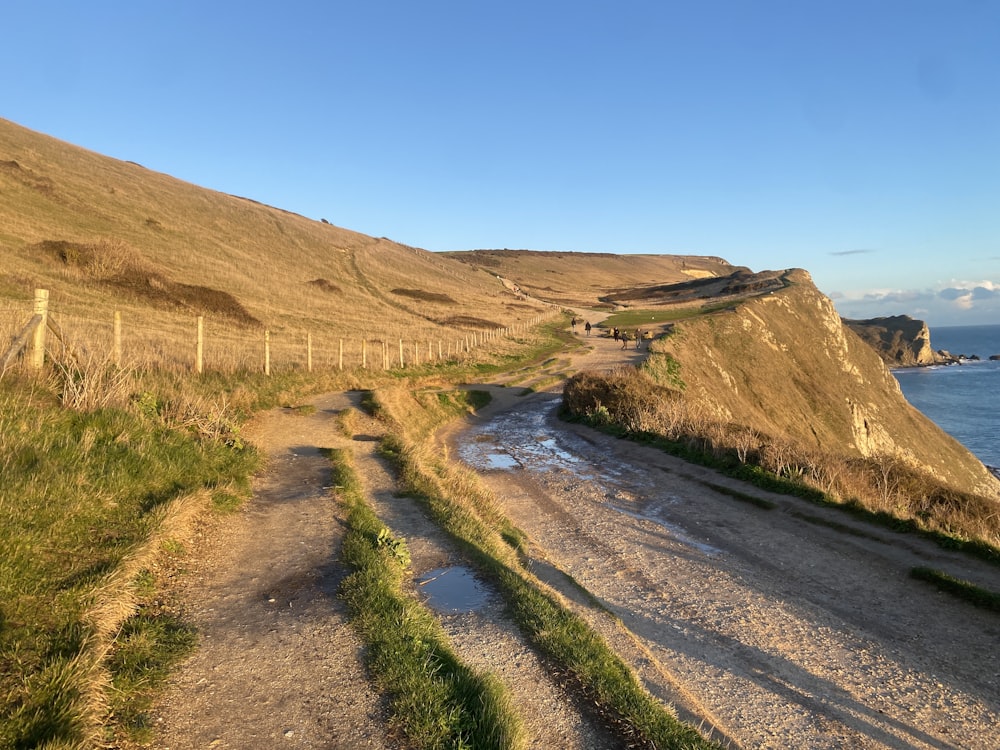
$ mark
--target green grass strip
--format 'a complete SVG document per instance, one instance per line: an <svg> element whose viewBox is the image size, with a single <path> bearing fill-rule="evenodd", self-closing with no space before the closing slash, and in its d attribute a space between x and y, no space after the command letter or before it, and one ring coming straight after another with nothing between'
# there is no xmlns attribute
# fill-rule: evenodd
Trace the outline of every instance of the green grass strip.
<svg viewBox="0 0 1000 750"><path fill-rule="evenodd" d="M911 577L931 583L940 590L964 600L978 607L1000 612L1000 594L978 586L970 582L956 578L935 569L924 567L916 567L911 570Z"/></svg>
<svg viewBox="0 0 1000 750"><path fill-rule="evenodd" d="M425 466L400 436L401 430L393 430L384 441L384 454L394 460L401 470L402 484L413 497L424 504L434 520L460 544L483 575L493 581L504 598L510 613L522 632L567 680L567 686L584 696L613 731L639 746L662 748L719 748L692 727L680 721L641 686L635 676L607 644L585 621L538 588L506 561L510 558L495 540L515 538L504 519L492 530L474 508L488 504L471 497L460 499L447 490L448 465ZM466 483L465 493L472 492Z"/></svg>
<svg viewBox="0 0 1000 750"><path fill-rule="evenodd" d="M717 483L704 480L699 480L701 484L719 493L741 501L749 503L759 508L767 510L773 510L779 506L773 501L723 485Z"/></svg>
<svg viewBox="0 0 1000 750"><path fill-rule="evenodd" d="M342 547L342 559L353 571L342 583L340 593L350 610L352 624L365 642L368 667L376 682L389 694L394 723L415 747L429 749L520 748L522 728L499 681L494 676L477 674L459 661L446 642L446 637L434 616L418 600L404 592L403 584L409 562L404 540L392 538L366 501L346 452L333 449L330 453L338 499L348 510L348 528Z"/></svg>

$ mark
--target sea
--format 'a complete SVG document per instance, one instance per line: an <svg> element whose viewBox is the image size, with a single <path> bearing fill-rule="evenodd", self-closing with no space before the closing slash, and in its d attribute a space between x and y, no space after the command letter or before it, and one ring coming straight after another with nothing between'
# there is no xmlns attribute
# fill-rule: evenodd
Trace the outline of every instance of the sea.
<svg viewBox="0 0 1000 750"><path fill-rule="evenodd" d="M899 369L892 370L903 393L911 404L964 445L987 466L1000 468L1000 361L990 361L989 356L1000 355L1000 325L937 327L930 329L930 343L934 350L946 350L953 355L978 356L982 359L961 364Z"/></svg>

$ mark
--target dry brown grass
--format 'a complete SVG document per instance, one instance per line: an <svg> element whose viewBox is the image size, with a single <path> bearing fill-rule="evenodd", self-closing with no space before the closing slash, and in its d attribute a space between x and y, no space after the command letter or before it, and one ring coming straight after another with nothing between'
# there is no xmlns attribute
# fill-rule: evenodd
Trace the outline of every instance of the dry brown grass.
<svg viewBox="0 0 1000 750"><path fill-rule="evenodd" d="M318 366L327 367L339 359L339 341L345 340L345 356L360 363L360 341L387 342L398 350L398 342L442 342L445 352L474 331L523 323L545 311L544 306L519 299L492 275L443 256L350 231L241 198L196 187L136 165L98 155L0 121L0 192L0 344L29 317L34 288L49 289L52 313L68 328L81 348L107 347L114 310L122 311L128 357L140 364L162 362L165 366L190 367L193 358L195 317L206 316L206 368L257 370L263 367L262 329L271 331L272 358L289 366L305 366L305 336L312 334Z"/></svg>

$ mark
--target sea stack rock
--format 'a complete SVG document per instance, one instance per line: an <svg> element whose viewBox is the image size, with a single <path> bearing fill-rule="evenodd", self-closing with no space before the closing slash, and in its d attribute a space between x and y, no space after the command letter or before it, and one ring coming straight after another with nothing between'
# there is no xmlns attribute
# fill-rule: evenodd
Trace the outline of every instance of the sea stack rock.
<svg viewBox="0 0 1000 750"><path fill-rule="evenodd" d="M843 322L879 353L885 363L891 367L903 367L924 366L938 363L942 360L930 345L930 332L925 322L905 315L859 320L843 319Z"/></svg>

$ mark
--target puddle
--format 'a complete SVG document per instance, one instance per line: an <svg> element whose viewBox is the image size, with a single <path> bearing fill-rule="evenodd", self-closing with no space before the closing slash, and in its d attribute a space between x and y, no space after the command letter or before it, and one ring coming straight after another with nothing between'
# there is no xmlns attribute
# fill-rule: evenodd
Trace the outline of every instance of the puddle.
<svg viewBox="0 0 1000 750"><path fill-rule="evenodd" d="M459 457L466 463L479 470L511 470L526 468L536 471L568 470L578 474L582 478L590 478L592 474L582 469L583 461L563 444L565 438L556 438L547 431L546 422L558 404L554 401L540 405L533 411L527 414L519 412L499 416L486 426L470 431L468 440L458 446Z"/></svg>
<svg viewBox="0 0 1000 750"><path fill-rule="evenodd" d="M473 576L472 571L463 566L453 566L430 571L418 579L418 586L430 606L440 612L470 612L485 606L489 594Z"/></svg>
<svg viewBox="0 0 1000 750"><path fill-rule="evenodd" d="M488 453L483 458L483 468L494 470L503 470L516 468L520 465L515 458L507 454L495 453Z"/></svg>

